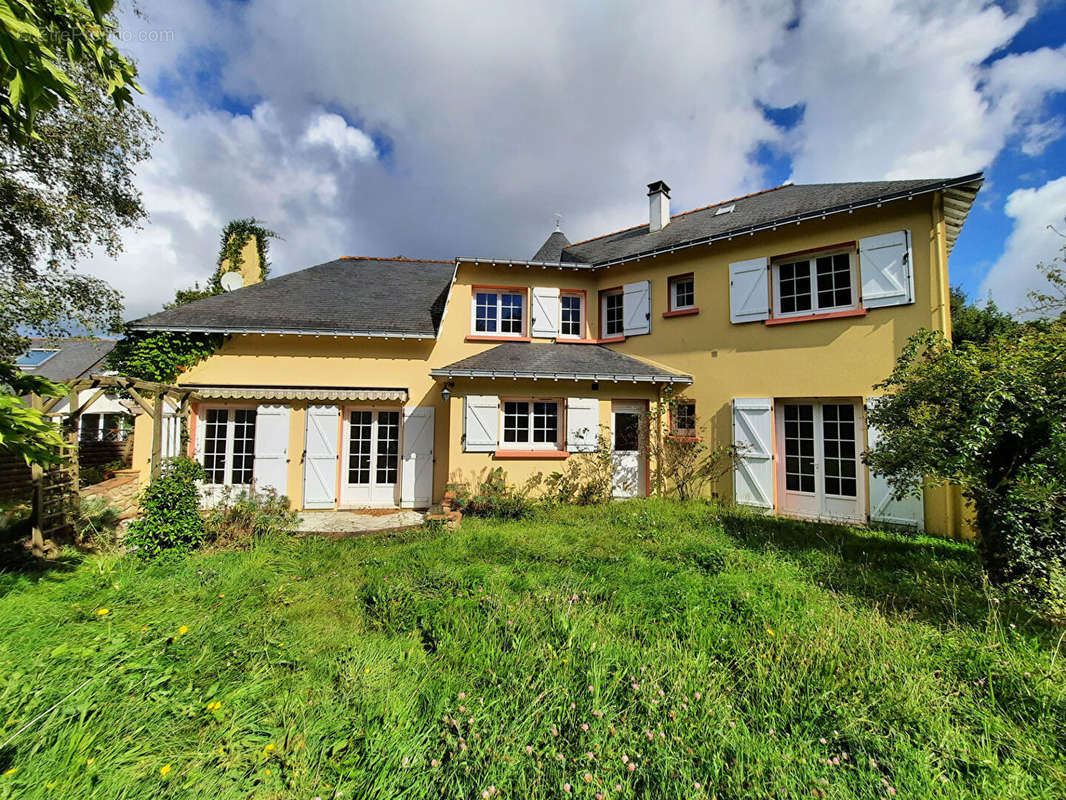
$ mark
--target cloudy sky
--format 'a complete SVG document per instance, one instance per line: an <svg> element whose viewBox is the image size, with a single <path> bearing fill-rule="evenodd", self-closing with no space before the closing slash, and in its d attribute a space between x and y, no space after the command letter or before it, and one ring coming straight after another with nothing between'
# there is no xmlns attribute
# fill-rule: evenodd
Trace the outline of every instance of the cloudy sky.
<svg viewBox="0 0 1066 800"><path fill-rule="evenodd" d="M149 312L213 270L220 229L230 218L256 216L284 237L272 245L274 273L288 272L345 254L450 258L462 255L529 257L552 229L556 213L572 241L642 222L647 214L645 183L662 178L671 185L674 212L782 183L956 176L984 169L987 181L951 260L952 282L1013 310L1037 282L1033 264L1053 256L1064 242L1048 226L1066 229L1066 2L993 4L976 0L865 0L861 3L694 0L690 2L421 2L369 3L320 0L183 0L179 3L141 1L142 15L122 18L124 48L139 62L145 94L140 102L156 116L164 137L138 175L152 221L126 237L127 251L117 262L100 257L86 267L126 292L128 317Z"/></svg>

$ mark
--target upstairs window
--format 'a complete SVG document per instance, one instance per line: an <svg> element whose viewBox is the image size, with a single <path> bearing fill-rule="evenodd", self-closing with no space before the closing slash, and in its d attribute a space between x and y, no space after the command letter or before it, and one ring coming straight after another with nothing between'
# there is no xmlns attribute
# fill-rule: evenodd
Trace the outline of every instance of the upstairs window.
<svg viewBox="0 0 1066 800"><path fill-rule="evenodd" d="M773 265L774 285L775 316L784 317L852 309L857 307L856 282L853 253L849 251L817 254L807 258L781 260Z"/></svg>
<svg viewBox="0 0 1066 800"><path fill-rule="evenodd" d="M503 436L502 447L521 449L559 449L559 403L553 400L506 400L503 404Z"/></svg>
<svg viewBox="0 0 1066 800"><path fill-rule="evenodd" d="M578 293L572 293L563 292L560 296L560 316L559 337L564 338L583 338L584 321L583 316L583 296Z"/></svg>
<svg viewBox="0 0 1066 800"><path fill-rule="evenodd" d="M525 294L517 291L476 289L473 296L473 305L474 333L487 335L520 336L524 335L524 315Z"/></svg>
<svg viewBox="0 0 1066 800"><path fill-rule="evenodd" d="M694 279L693 273L670 278L669 284L670 311L686 310L695 308Z"/></svg>
<svg viewBox="0 0 1066 800"><path fill-rule="evenodd" d="M623 290L619 288L601 292L601 332L602 338L612 338L624 335L624 299Z"/></svg>
<svg viewBox="0 0 1066 800"><path fill-rule="evenodd" d="M251 485L253 480L256 409L246 409L208 408L204 420L203 464L206 474L206 482L210 484L241 485Z"/></svg>

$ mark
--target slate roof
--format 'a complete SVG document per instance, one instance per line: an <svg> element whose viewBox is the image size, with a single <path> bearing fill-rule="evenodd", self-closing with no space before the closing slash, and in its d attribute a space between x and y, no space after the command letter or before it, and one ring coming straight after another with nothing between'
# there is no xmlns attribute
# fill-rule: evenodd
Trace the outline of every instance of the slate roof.
<svg viewBox="0 0 1066 800"><path fill-rule="evenodd" d="M20 366L21 371L57 381L67 381L103 371L102 361L117 343L113 340L81 338L50 339L33 337L29 349L55 349L59 351L37 366Z"/></svg>
<svg viewBox="0 0 1066 800"><path fill-rule="evenodd" d="M454 262L344 257L223 294L202 299L135 320L131 324L134 329L229 333L240 332L285 333L289 332L407 337L434 337L439 327L455 267Z"/></svg>
<svg viewBox="0 0 1066 800"><path fill-rule="evenodd" d="M560 261L563 251L570 243L564 234L559 230L555 230L541 246L533 256L532 261Z"/></svg>
<svg viewBox="0 0 1066 800"><path fill-rule="evenodd" d="M692 383L691 376L677 374L599 345L554 343L544 344L514 342L504 343L449 365L431 370L431 377L569 378L589 380L676 383Z"/></svg>

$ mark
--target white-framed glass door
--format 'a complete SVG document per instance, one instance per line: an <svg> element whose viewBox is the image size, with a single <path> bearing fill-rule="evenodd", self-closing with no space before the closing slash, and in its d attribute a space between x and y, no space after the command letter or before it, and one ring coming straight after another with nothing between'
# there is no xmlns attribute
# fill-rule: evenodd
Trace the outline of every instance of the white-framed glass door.
<svg viewBox="0 0 1066 800"><path fill-rule="evenodd" d="M614 401L612 405L611 426L613 478L612 479L612 493L615 498L627 498L645 495L645 456L640 445L641 418L647 408L642 401Z"/></svg>
<svg viewBox="0 0 1066 800"><path fill-rule="evenodd" d="M340 505L345 506L395 506L398 502L400 459L399 454L401 413L398 408L384 409L357 407L346 410L343 429L344 453L342 464Z"/></svg>
<svg viewBox="0 0 1066 800"><path fill-rule="evenodd" d="M859 404L853 401L833 401L777 400L776 405L778 492L779 510L783 513L797 516L849 522L865 522L865 489L859 466L859 424L862 419Z"/></svg>

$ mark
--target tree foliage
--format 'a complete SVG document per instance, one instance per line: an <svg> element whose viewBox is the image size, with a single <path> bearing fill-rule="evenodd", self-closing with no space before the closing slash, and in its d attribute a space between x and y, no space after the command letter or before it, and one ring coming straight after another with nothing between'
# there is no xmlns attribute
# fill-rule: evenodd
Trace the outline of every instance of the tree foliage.
<svg viewBox="0 0 1066 800"><path fill-rule="evenodd" d="M38 135L37 122L41 116L64 106L76 106L85 99L85 84L74 72L79 71L93 83L114 107L120 110L132 103L132 90L139 90L135 82L136 69L132 62L123 57L111 40L115 27L111 14L114 0L0 0L0 127L6 141L25 142Z"/></svg>
<svg viewBox="0 0 1066 800"><path fill-rule="evenodd" d="M143 515L129 525L125 542L141 557L147 559L169 554L186 554L203 544L206 532L200 506L200 493L198 484L205 476L202 466L190 458L175 458L163 462L158 476L153 479L139 499Z"/></svg>
<svg viewBox="0 0 1066 800"><path fill-rule="evenodd" d="M980 553L991 579L1001 581L1030 576L1044 577L1066 565L1066 324L1057 321L1022 324L1016 332L994 336L985 343L967 342L952 348L939 332L922 331L910 338L889 378L877 387L889 393L870 413L870 422L882 431L878 446L865 457L874 472L886 475L900 496L923 481L957 483L975 507Z"/></svg>
<svg viewBox="0 0 1066 800"><path fill-rule="evenodd" d="M958 345L968 342L979 344L987 343L991 338L1016 332L1019 324L1009 313L1001 311L993 301L989 301L982 307L970 302L966 294L961 287L953 287L951 291L950 300L953 344Z"/></svg>
<svg viewBox="0 0 1066 800"><path fill-rule="evenodd" d="M38 116L35 126L36 137L26 141L0 140L0 357L12 358L27 345L19 332L30 328L45 336L64 336L73 328L93 330L117 330L122 308L121 295L101 280L75 272L75 265L99 247L113 257L122 250L121 231L142 222L148 216L134 182L134 167L148 156L157 132L149 114L129 105L116 107L107 96L105 89L83 70L73 69L72 74L80 83L80 104L57 107Z"/></svg>
<svg viewBox="0 0 1066 800"><path fill-rule="evenodd" d="M58 427L36 409L30 407L23 402L22 396L33 393L43 397L58 397L63 393L63 387L39 376L25 375L10 364L0 363L0 444L0 451L21 457L29 464L51 465L61 462L62 435Z"/></svg>
<svg viewBox="0 0 1066 800"><path fill-rule="evenodd" d="M1039 264L1037 268L1046 280L1046 286L1039 290L1029 291L1028 296L1030 305L1022 310L1028 313L1044 315L1061 315L1066 313L1066 245L1064 245L1057 256L1050 261Z"/></svg>

